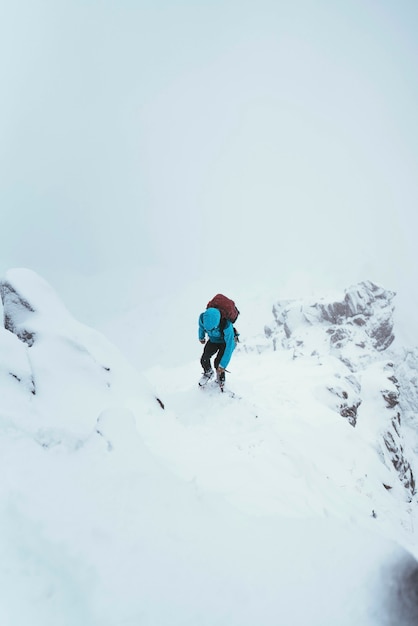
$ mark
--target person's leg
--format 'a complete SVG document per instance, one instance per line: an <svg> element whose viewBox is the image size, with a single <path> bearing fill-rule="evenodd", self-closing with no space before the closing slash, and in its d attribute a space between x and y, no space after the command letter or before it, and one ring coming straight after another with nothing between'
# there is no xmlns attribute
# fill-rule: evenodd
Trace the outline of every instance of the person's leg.
<svg viewBox="0 0 418 626"><path fill-rule="evenodd" d="M224 344L220 344L218 353L215 359L215 360L214 364L216 371L218 367L224 353L226 346L225 342ZM223 391L223 389L225 382L225 372L223 371L222 373L216 372L217 377L217 381L221 388Z"/></svg>
<svg viewBox="0 0 418 626"><path fill-rule="evenodd" d="M220 344L216 344L209 341L205 344L202 356L200 362L205 373L206 372L212 369L210 360L214 354L218 351Z"/></svg>
<svg viewBox="0 0 418 626"><path fill-rule="evenodd" d="M218 346L219 350L214 362L214 366L216 370L217 369L224 353L226 346L226 344L224 343L222 344L218 344Z"/></svg>

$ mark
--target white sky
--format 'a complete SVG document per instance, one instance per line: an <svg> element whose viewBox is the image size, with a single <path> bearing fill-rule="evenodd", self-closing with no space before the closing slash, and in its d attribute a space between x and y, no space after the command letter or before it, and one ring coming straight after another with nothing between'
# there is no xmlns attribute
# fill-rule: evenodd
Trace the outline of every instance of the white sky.
<svg viewBox="0 0 418 626"><path fill-rule="evenodd" d="M255 277L270 271L291 282L294 276L314 277L325 283L369 279L416 295L416 246L418 183L418 56L417 52L418 6L415 1L261 1L63 0L0 0L0 204L2 212L1 265L7 267L26 266L49 278L52 271L95 274L109 269L155 265L204 276L214 268L224 274L253 269Z"/></svg>

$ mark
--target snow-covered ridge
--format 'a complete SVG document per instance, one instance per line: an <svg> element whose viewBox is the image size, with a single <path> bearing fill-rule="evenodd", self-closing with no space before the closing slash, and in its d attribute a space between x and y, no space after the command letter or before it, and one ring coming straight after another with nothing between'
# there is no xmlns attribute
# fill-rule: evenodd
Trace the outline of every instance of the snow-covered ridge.
<svg viewBox="0 0 418 626"><path fill-rule="evenodd" d="M386 552L386 540L395 541L416 556L418 549L414 531L417 512L415 474L418 350L393 351L393 293L364 282L334 300L277 302L265 333L243 341L233 358L227 382L235 396L198 389L200 343L195 362L167 370L159 367L140 375L103 336L73 319L49 285L30 270L10 270L0 283L4 321L0 333L0 471L5 478L0 489L1 552L6 572L17 571L0 579L10 598L4 623L33 624L59 623L56 618L71 605L71 624L112 626L116 623L140 623L145 613L149 624L217 623L221 626L251 626L258 622L267 597L269 609L263 616L265 626L276 625L278 606L284 602L277 580L286 588L293 567L297 596L301 590L300 575L317 579L325 557L334 580L337 562L351 560L350 540L361 554L362 572L365 551ZM286 603L290 623L317 626L359 624L357 594L368 587L355 564L344 570L343 583L336 584L334 605L325 589L327 617L317 599L305 610L303 602ZM235 589L253 601L245 610L234 599ZM218 596L219 579L226 591L213 614L213 598ZM164 592L167 608L161 605L160 580L169 571ZM359 580L356 593L344 592L346 581ZM167 410L156 402L155 386ZM57 570L64 584L54 588ZM12 533L21 526L30 532ZM22 589L28 605L20 602Z"/></svg>
<svg viewBox="0 0 418 626"><path fill-rule="evenodd" d="M417 363L408 352L408 359L389 350L394 338L393 306L394 293L367 281L347 289L340 297L323 298L316 302L301 300L276 302L272 308L274 321L264 328L264 341L255 340L263 353L266 349L289 353L293 360L302 360L316 368L326 364L321 384L315 388L315 395L324 406L334 411L360 432L372 438L377 453L393 477L383 485L389 491L401 483L405 499L410 503L416 496L416 487L414 463L416 438L413 420L416 398L414 383ZM48 284L30 270L10 270L0 284L4 322L0 335L3 357L1 366L7 385L14 392L5 398L11 399L6 411L11 418L15 412L18 423L23 414L36 414L37 418L28 421L45 445L53 445L61 439L56 433L65 428L74 435L88 436L102 412L117 403L119 407L136 407L138 394L149 399L146 411L155 410L155 396L138 374L103 336L75 321ZM408 444L403 423L403 411L408 415ZM248 342L240 351L251 350L252 343ZM160 407L164 400L164 389L160 389L162 399Z"/></svg>
<svg viewBox="0 0 418 626"><path fill-rule="evenodd" d="M405 434L402 427L402 397L411 398L412 370L407 371L403 352L397 353L389 349L394 340L394 293L376 285L369 280L346 289L344 293L336 297L323 298L316 302L301 300L278 302L273 305L274 322L265 326L265 336L273 350L283 349L292 351L293 358L316 358L319 364L325 359L334 358L340 361L332 378L324 382L329 395L323 399L355 428L358 423L363 427L375 428L376 448L384 461L404 487L406 497L411 500L416 494L416 472L412 468L416 442L411 446L405 444ZM418 410L418 403L413 407L409 406L409 412ZM385 485L388 490L392 485Z"/></svg>

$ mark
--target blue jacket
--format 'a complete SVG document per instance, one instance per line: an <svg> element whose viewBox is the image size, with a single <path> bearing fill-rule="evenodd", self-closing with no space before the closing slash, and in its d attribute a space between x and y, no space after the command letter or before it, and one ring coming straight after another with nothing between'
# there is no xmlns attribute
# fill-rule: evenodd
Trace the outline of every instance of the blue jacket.
<svg viewBox="0 0 418 626"><path fill-rule="evenodd" d="M225 351L219 364L221 368L226 368L229 363L236 344L234 334L233 324L228 320L225 325L223 332L220 327L221 315L218 309L212 308L207 308L199 317L199 340L203 341L207 333L210 342L217 344L226 344Z"/></svg>

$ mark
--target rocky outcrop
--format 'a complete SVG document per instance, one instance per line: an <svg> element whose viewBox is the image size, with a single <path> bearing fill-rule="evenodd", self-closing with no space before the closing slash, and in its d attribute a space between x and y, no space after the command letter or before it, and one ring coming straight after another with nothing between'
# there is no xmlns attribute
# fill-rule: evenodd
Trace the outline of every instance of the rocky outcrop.
<svg viewBox="0 0 418 626"><path fill-rule="evenodd" d="M1 280L0 285L0 293L3 311L3 328L0 333L0 348L3 358L0 364L0 371L4 372L26 392L36 396L36 386L35 379L27 348L33 345L35 338L35 333L30 328L30 317L35 311L29 302L18 291L9 280Z"/></svg>
<svg viewBox="0 0 418 626"><path fill-rule="evenodd" d="M29 346L32 346L35 340L35 333L26 327L26 323L30 314L36 312L31 305L16 289L9 281L5 280L0 282L0 293L3 305L4 328L17 336L18 338Z"/></svg>
<svg viewBox="0 0 418 626"><path fill-rule="evenodd" d="M361 399L358 394L359 391L357 382L354 378L354 385L353 382L353 377L346 377L340 385L327 386L328 391L339 399L337 403L337 408L341 416L347 419L351 426L355 426L357 422L358 409L361 404Z"/></svg>
<svg viewBox="0 0 418 626"><path fill-rule="evenodd" d="M348 345L358 347L357 356L360 360L368 351L385 351L394 341L393 322L393 299L395 294L376 285L370 281L365 281L346 290L340 299L322 299L318 302L292 301L278 302L273 307L275 327L265 326L265 335L273 340L276 347L297 348L299 352L303 345L309 350L312 344L312 333L306 332L310 327L321 328L326 337L321 346L316 345L314 349L341 351ZM348 355L340 354L347 364L351 361ZM356 369L356 363L351 368Z"/></svg>
<svg viewBox="0 0 418 626"><path fill-rule="evenodd" d="M395 293L378 286L370 281L364 281L347 289L337 297L323 298L316 302L301 300L276 302L273 307L274 322L265 328L265 340L275 350L291 350L294 359L317 357L319 364L331 356L339 361L336 375L323 383L328 395L320 394L324 402L354 427L361 423L372 425L376 433L376 448L385 465L394 475L394 481L400 481L409 500L416 494L416 488L411 451L405 444L405 434L402 415L403 406L413 404L418 411L418 391L413 389L411 369L401 369L401 382L398 381L394 355L388 351L394 340L393 300ZM418 350L416 359L409 355L410 361L416 361L415 375L418 370ZM375 402L366 401L371 394ZM388 490L392 485L385 485Z"/></svg>
<svg viewBox="0 0 418 626"><path fill-rule="evenodd" d="M414 474L411 464L405 449L405 440L400 409L400 386L396 377L393 373L394 363L388 363L385 369L389 374L387 377L387 386L381 390L382 403L386 412L385 420L386 426L383 430L382 435L381 450L387 465L391 464L400 480L411 497L415 495L416 491L416 486Z"/></svg>
<svg viewBox="0 0 418 626"><path fill-rule="evenodd" d="M323 320L333 325L334 332L330 331L331 339L334 343L339 341L337 337L340 326L353 325L359 327L370 341L374 349L381 351L389 347L394 340L393 327L393 308L392 303L395 293L379 287L370 281L366 281L345 291L344 297L341 301L326 303L321 302L314 305L320 313L319 320ZM344 339L350 335L345 328Z"/></svg>

